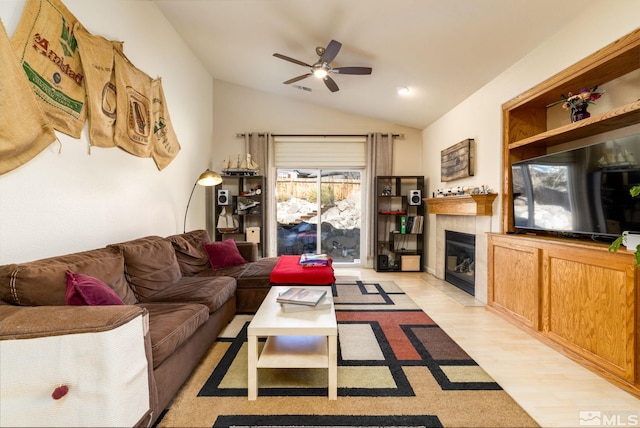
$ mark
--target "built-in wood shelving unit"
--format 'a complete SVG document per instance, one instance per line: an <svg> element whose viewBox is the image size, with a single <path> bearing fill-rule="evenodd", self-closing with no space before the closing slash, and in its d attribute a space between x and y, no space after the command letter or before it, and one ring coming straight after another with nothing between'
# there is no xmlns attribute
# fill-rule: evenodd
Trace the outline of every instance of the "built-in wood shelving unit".
<svg viewBox="0 0 640 428"><path fill-rule="evenodd" d="M503 154L502 233L489 235L488 254L488 307L576 361L633 394L640 396L640 275L632 253L622 250L615 254L608 252L605 244L567 239L553 239L527 234L514 234L511 179L512 163L546 154L553 147L640 123L640 99L580 121L553 129L547 129L547 106L558 99L559 94L605 84L640 69L640 28L596 52L503 105Z"/></svg>
<svg viewBox="0 0 640 428"><path fill-rule="evenodd" d="M557 101L561 93L566 94L580 88L599 86L637 70L640 68L640 28L614 42L518 96L503 105L503 191L502 195L503 219L503 232L514 231L513 224L511 182L511 164L516 161L524 160L546 154L550 147L640 123L640 100L616 107L604 113L573 123L553 129L547 129L547 117L548 105Z"/></svg>
<svg viewBox="0 0 640 428"><path fill-rule="evenodd" d="M640 116L640 100L632 103L622 106L616 108L599 115L595 116L532 136L524 139L513 142L508 145L509 151L520 147L534 145L549 147L590 136L632 125L638 123Z"/></svg>

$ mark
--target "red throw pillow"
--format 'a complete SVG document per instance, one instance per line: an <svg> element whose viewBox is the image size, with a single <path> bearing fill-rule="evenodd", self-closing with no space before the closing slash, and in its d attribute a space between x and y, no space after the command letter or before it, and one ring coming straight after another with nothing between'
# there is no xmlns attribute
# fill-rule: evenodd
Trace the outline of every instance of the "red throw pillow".
<svg viewBox="0 0 640 428"><path fill-rule="evenodd" d="M100 280L91 276L82 274L77 274L67 269L66 274L66 285L65 304L82 306L86 305L90 306L111 305L124 305L122 299L108 286Z"/></svg>
<svg viewBox="0 0 640 428"><path fill-rule="evenodd" d="M240 265L248 262L243 258L238 249L235 241L231 238L224 241L208 242L203 243L204 248L208 256L211 267L214 270L226 267Z"/></svg>

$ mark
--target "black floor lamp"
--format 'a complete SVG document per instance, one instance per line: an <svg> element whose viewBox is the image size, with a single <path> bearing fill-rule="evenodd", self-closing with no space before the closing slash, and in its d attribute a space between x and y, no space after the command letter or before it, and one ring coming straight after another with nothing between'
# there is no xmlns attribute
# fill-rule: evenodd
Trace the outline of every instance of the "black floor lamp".
<svg viewBox="0 0 640 428"><path fill-rule="evenodd" d="M206 187L215 186L223 182L221 176L216 172L208 169L202 173L195 182L188 201L185 213L183 229L183 233L186 232L186 227L187 215L191 199L197 185L205 186Z"/></svg>

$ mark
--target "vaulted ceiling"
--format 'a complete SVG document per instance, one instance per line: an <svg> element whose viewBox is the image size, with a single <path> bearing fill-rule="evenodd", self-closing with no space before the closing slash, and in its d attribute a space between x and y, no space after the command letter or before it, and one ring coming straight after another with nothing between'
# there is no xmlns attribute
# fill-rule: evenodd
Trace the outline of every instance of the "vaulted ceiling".
<svg viewBox="0 0 640 428"><path fill-rule="evenodd" d="M274 94L420 129L424 128L490 81L557 31L582 8L597 0L489 0L153 0L209 71L213 78ZM330 66L335 67L355 66L372 67L372 75L331 74L340 91L331 92L322 81L312 76L288 85L282 82L309 72L307 67L274 57L275 52L311 65L317 61L316 47L325 47L333 39L343 44ZM397 94L398 87L409 87L410 93L404 96Z"/></svg>

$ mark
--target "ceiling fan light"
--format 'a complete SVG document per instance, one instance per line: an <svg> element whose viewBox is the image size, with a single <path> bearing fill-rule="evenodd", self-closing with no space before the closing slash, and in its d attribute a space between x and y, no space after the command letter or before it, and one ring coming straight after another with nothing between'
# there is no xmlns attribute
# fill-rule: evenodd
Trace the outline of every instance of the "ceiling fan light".
<svg viewBox="0 0 640 428"><path fill-rule="evenodd" d="M316 78L322 79L327 76L328 73L326 69L322 68L317 68L315 69L314 69L313 73Z"/></svg>
<svg viewBox="0 0 640 428"><path fill-rule="evenodd" d="M312 65L310 65L298 60L275 52L273 56L292 63L306 67L308 71L306 74L284 81L283 84L288 85L299 81L311 76L323 81L325 85L331 92L335 92L339 91L339 87L333 79L328 75L333 74L370 75L373 70L369 67L344 67L332 68L330 64L341 49L341 43L332 39L325 49L321 47L316 48L316 53L320 58ZM310 91L310 88L305 88L295 84L295 87L302 88Z"/></svg>
<svg viewBox="0 0 640 428"><path fill-rule="evenodd" d="M397 93L400 95L407 95L411 92L410 91L409 87L403 86L397 88Z"/></svg>

